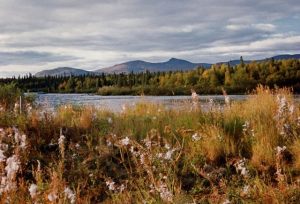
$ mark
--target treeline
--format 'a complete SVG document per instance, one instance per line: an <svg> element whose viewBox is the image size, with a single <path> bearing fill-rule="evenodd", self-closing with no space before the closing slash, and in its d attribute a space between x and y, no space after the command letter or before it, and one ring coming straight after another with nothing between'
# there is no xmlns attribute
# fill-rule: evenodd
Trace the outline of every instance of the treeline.
<svg viewBox="0 0 300 204"><path fill-rule="evenodd" d="M84 76L78 76L64 77L60 76L54 77L47 77L39 78L29 75L23 77L15 78L0 79L0 83L15 83L15 85L24 91L54 93L54 92L65 93L97 93L103 95L138 95L142 94L149 95L173 95L190 94L190 90L193 89L198 93L203 94L216 94L221 93L223 87L229 93L245 93L255 88L258 84L267 85L272 88L276 86L281 87L287 86L293 88L294 92L300 93L300 60L293 59L283 60L276 60L272 59L260 62L252 62L246 65L241 57L240 65L230 66L230 64L217 64L208 69L200 67L194 70L189 71L161 72L151 72L147 71L143 73L115 74L107 74Z"/></svg>

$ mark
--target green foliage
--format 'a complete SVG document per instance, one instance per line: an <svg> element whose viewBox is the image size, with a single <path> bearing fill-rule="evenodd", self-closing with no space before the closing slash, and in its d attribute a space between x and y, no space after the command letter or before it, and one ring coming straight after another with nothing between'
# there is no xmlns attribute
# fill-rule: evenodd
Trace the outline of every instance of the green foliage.
<svg viewBox="0 0 300 204"><path fill-rule="evenodd" d="M226 89L227 93L245 93L255 88L258 84L267 85L271 87L283 87L288 86L293 88L295 92L300 92L300 60L293 59L283 60L274 60L274 59L258 62L252 62L247 64L241 56L240 64L232 67L230 64L214 64L211 68L207 69L200 67L196 69L188 71L160 72L151 72L147 71L142 73L133 73L107 74L83 76L77 76L65 77L61 76L53 77L48 76L41 78L34 77L30 75L20 78L0 79L0 84L6 84L14 82L18 88L24 91L30 91L35 92L40 91L44 92L85 93L97 93L103 95L138 95L142 94L149 95L190 95L190 89L194 89L197 93L204 94L220 94L222 87Z"/></svg>
<svg viewBox="0 0 300 204"><path fill-rule="evenodd" d="M7 84L0 86L0 107L4 109L5 110L13 110L15 106L15 103L18 102L20 95L21 97L21 92L19 88L18 89L14 83L9 83L11 84Z"/></svg>

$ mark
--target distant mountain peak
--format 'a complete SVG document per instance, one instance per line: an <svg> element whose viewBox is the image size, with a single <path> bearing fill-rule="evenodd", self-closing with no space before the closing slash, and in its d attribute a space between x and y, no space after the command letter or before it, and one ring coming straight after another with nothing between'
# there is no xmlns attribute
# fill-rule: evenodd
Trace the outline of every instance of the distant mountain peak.
<svg viewBox="0 0 300 204"><path fill-rule="evenodd" d="M175 58L171 58L167 61L170 62L190 62L182 59Z"/></svg>
<svg viewBox="0 0 300 204"><path fill-rule="evenodd" d="M166 71L184 71L194 69L200 66L200 67L209 68L213 64L205 63L193 63L186 60L175 58L171 58L167 61L154 63L140 60L129 61L124 63L117 64L113 66L100 69L96 70L92 72L80 69L69 67L59 67L54 69L41 71L34 75L38 77L49 76L71 76L92 75L102 73L118 73L143 72L147 70L151 72ZM272 58L275 60L290 59L300 59L300 54L283 54L275 56L254 61L261 61L268 60ZM235 60L231 60L226 62L220 62L215 64L218 64L228 63L232 66L238 65L240 63L240 59ZM244 60L245 64L255 60Z"/></svg>
<svg viewBox="0 0 300 204"><path fill-rule="evenodd" d="M175 58L171 58L167 61L182 61L179 59Z"/></svg>
<svg viewBox="0 0 300 204"><path fill-rule="evenodd" d="M44 70L35 74L35 76L39 77L52 76L78 76L94 74L95 73L91 72L81 69L69 67L58 67L58 68L46 70Z"/></svg>
<svg viewBox="0 0 300 204"><path fill-rule="evenodd" d="M103 68L95 71L95 72L114 73L120 73L125 72L123 73L138 72L142 72L146 70L151 71L149 72L167 71L171 71L190 70L195 68L201 65L201 66L205 66L206 68L210 67L210 64L194 63L185 60L174 58L170 58L168 61L155 63L138 60L126 62L121 64L113 65L115 66Z"/></svg>

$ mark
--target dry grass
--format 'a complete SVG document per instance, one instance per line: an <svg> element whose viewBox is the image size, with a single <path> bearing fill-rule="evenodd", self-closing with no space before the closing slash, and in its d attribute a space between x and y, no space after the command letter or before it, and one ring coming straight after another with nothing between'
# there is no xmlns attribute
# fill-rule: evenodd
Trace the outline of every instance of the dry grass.
<svg viewBox="0 0 300 204"><path fill-rule="evenodd" d="M159 105L141 103L132 108L128 107L118 114L103 110L98 110L92 107L82 107L64 106L51 113L43 113L38 109L20 114L12 111L1 111L0 116L0 170L1 175L0 202L21 203L169 203L222 203L227 200L233 203L296 203L300 198L299 184L300 170L300 121L299 105L293 101L293 97L288 89L271 90L265 87L258 87L246 101L227 104L222 111L215 106L208 111L202 111L198 108L191 108L193 104L187 103L185 110L168 110Z"/></svg>
<svg viewBox="0 0 300 204"><path fill-rule="evenodd" d="M295 162L294 160L294 167L298 170L300 170L300 139L297 139L293 144L291 147L291 148L294 158Z"/></svg>

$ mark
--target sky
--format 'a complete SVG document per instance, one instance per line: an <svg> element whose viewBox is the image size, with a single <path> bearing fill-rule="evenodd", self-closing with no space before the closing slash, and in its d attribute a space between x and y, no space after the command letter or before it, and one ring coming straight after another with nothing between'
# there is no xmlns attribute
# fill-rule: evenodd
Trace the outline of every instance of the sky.
<svg viewBox="0 0 300 204"><path fill-rule="evenodd" d="M80 68L88 70L94 70L131 60L143 60L153 62L165 61L173 57L188 60L192 62L203 62L212 63L237 59L242 56L246 59L261 59L279 54L293 54L300 53L300 0L294 0L143 0L20 0L0 0L0 77L16 76L64 66Z"/></svg>

